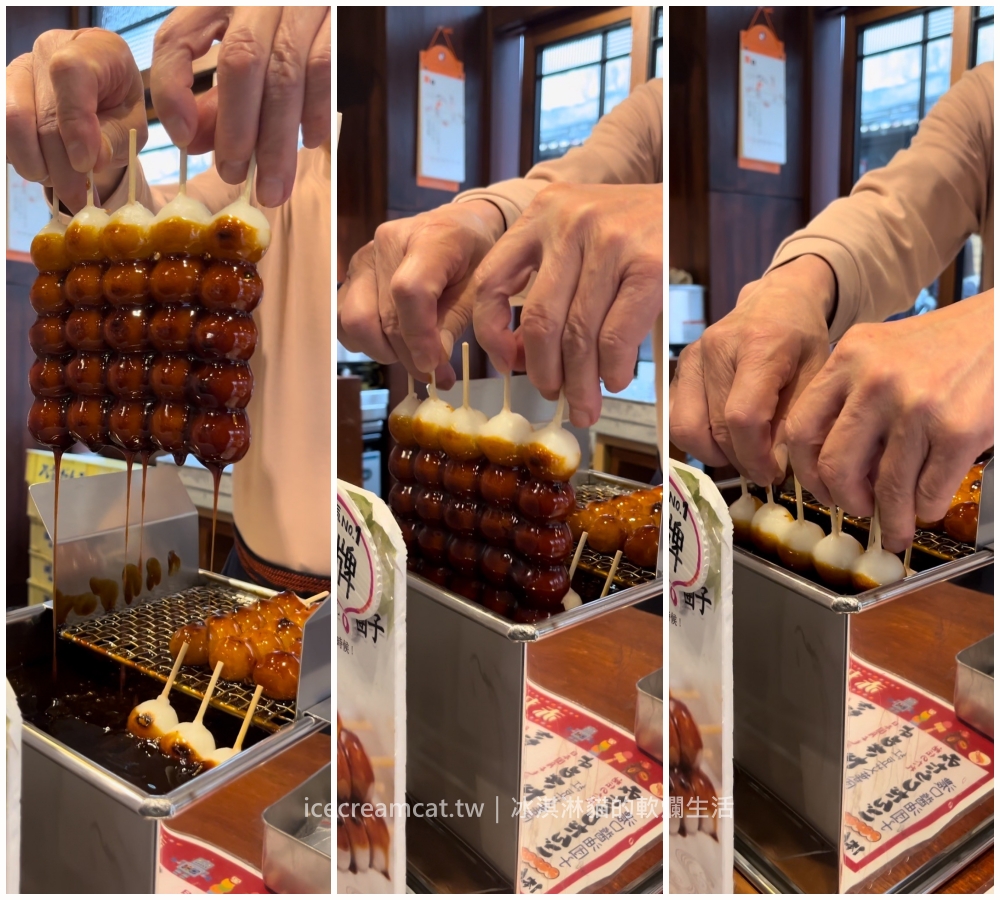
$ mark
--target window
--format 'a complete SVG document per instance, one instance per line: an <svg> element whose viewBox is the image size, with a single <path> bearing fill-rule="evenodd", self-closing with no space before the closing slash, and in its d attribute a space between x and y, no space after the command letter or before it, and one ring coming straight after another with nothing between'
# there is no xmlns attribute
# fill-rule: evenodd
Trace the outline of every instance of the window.
<svg viewBox="0 0 1000 900"><path fill-rule="evenodd" d="M141 71L149 69L152 60L153 40L157 30L174 7L142 6L106 6L94 8L94 25L118 33L126 40Z"/></svg>
<svg viewBox="0 0 1000 900"><path fill-rule="evenodd" d="M536 66L536 112L533 162L561 157L572 147L582 144L589 136L598 120L628 96L630 86L632 31L630 24L616 24L596 32L545 46L539 50Z"/></svg>
<svg viewBox="0 0 1000 900"><path fill-rule="evenodd" d="M973 26L973 66L989 61L994 60L993 45L994 23L994 7L990 6L975 7L975 14Z"/></svg>
<svg viewBox="0 0 1000 900"><path fill-rule="evenodd" d="M860 89L855 138L854 181L870 170L886 165L896 152L908 146L921 120L950 86L953 12L952 7L942 7L866 27L859 32L858 60Z"/></svg>
<svg viewBox="0 0 1000 900"><path fill-rule="evenodd" d="M663 7L657 7L655 11L655 16L653 34L654 35L651 47L651 57L652 61L651 72L651 77L658 78L662 77L663 35Z"/></svg>

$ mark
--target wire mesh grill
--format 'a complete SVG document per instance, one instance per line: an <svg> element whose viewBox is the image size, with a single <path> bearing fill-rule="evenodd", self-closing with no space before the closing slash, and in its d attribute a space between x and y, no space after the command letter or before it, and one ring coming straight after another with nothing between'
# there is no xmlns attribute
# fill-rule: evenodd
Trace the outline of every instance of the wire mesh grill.
<svg viewBox="0 0 1000 900"><path fill-rule="evenodd" d="M168 678L174 662L168 651L170 638L181 626L214 614L227 614L258 599L234 589L218 586L199 586L133 607L111 612L99 617L65 627L60 633L62 637L116 660L164 683ZM254 686L219 679L209 705L243 719L251 703ZM295 702L274 700L261 696L252 721L271 732L295 720ZM209 668L183 665L173 687L199 700L203 698L212 674Z"/></svg>
<svg viewBox="0 0 1000 900"><path fill-rule="evenodd" d="M951 561L974 554L976 547L955 540L945 534L917 529L912 543L915 548L943 561ZM826 516L830 516L830 510L819 502L811 493L803 488L803 503L805 507ZM864 531L870 531L871 523L870 517L856 517L845 514L844 521L849 524ZM796 499L793 491L780 492L779 498L794 507Z"/></svg>
<svg viewBox="0 0 1000 900"><path fill-rule="evenodd" d="M614 497L633 492L631 488L613 483L593 481L575 486L575 492L578 507L584 507L593 502L609 500ZM653 581L656 576L655 570L638 566L622 556L613 583L620 588L628 588ZM577 566L580 570L606 578L613 563L613 555L598 553L586 545Z"/></svg>

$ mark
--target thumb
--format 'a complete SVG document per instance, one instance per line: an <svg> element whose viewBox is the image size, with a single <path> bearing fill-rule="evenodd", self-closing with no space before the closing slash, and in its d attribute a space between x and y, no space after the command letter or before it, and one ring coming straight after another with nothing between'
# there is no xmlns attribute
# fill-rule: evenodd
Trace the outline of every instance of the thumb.
<svg viewBox="0 0 1000 900"><path fill-rule="evenodd" d="M146 142L147 130L142 79L129 47L119 35L99 29L85 29L78 32L53 54L49 62L49 77L54 94L58 127L71 165L76 172L100 171L111 165L121 166L128 162L128 135L131 128L136 128L139 148Z"/></svg>

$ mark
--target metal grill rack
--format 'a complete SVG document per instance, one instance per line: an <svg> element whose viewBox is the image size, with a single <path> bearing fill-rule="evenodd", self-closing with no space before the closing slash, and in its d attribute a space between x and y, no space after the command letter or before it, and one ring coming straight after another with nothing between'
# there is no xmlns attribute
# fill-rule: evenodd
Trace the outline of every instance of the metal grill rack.
<svg viewBox="0 0 1000 900"><path fill-rule="evenodd" d="M578 507L584 507L592 502L608 500L620 495L631 493L635 488L597 480L575 486L576 498ZM656 578L655 570L639 567L622 556L614 580L614 585L623 589L650 582ZM598 553L586 545L578 565L580 570L605 578L613 565L613 555ZM598 473L591 473L590 478L599 478Z"/></svg>
<svg viewBox="0 0 1000 900"><path fill-rule="evenodd" d="M951 561L972 555L976 549L971 545L956 541L946 534L917 529L912 543L915 548L943 561ZM806 508L826 516L830 516L830 510L819 502L812 494L803 488L803 503ZM845 514L844 521L864 531L870 531L871 523L870 517L856 517ZM794 491L784 491L779 494L779 499L794 506L796 501Z"/></svg>
<svg viewBox="0 0 1000 900"><path fill-rule="evenodd" d="M93 650L165 683L174 664L168 650L170 638L181 626L217 613L227 614L260 598L227 587L200 586L62 628L60 633L63 638ZM209 704L242 719L249 708L254 687L239 683L220 680ZM252 722L272 732L295 719L296 707L294 702L274 700L261 696ZM208 668L184 665L179 672L173 688L199 700L203 698L212 674Z"/></svg>

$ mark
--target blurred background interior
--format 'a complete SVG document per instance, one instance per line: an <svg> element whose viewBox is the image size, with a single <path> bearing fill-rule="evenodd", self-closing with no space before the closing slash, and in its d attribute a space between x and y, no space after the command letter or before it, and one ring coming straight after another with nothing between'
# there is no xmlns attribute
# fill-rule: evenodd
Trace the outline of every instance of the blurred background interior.
<svg viewBox="0 0 1000 900"><path fill-rule="evenodd" d="M884 165L914 137L921 119L968 68L993 59L994 7L776 7L770 11L775 31L786 52L787 162L776 175L737 168L738 33L750 25L754 7L670 7L669 12L669 231L671 377L678 352L734 307L742 285L761 277L781 241L806 223L837 197L846 196L863 173ZM979 292L982 251L980 239L973 235L952 265L932 284L926 286L905 316L920 314ZM671 445L670 457L698 464ZM716 480L737 475L735 469L712 472Z"/></svg>
<svg viewBox="0 0 1000 900"><path fill-rule="evenodd" d="M560 156L587 138L600 116L614 108L637 85L662 74L664 20L662 7L354 7L338 7L337 110L344 115L338 150L337 219L337 284L344 279L351 256L373 238L376 227L387 220L411 216L449 202L455 194L417 186L416 163L418 54L427 47L438 26L452 29L450 40L465 69L466 177L460 191L525 174L534 163ZM406 373L401 365L383 366L338 347L338 476L386 497L389 487L387 414L406 395ZM634 382L619 395L606 395L601 420L591 429L589 450L584 446L584 465L628 477L647 483L660 467L656 448L654 374L650 339L641 348ZM470 329L456 344L454 363L460 373L461 340L470 341L472 378L496 375Z"/></svg>

